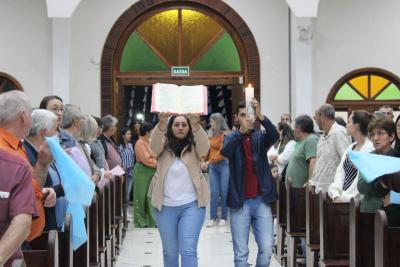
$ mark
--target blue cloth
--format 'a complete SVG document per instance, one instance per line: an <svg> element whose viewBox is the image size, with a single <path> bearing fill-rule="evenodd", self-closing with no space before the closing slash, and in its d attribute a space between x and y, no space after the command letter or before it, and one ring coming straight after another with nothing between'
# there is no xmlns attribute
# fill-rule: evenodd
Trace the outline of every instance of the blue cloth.
<svg viewBox="0 0 400 267"><path fill-rule="evenodd" d="M209 166L209 174L211 194L210 209L210 219L215 220L217 219L217 211L219 200L220 195L221 197L221 206L222 210L221 215L221 219L227 220L228 209L226 204L228 188L229 180L229 160L224 160L216 163L211 163Z"/></svg>
<svg viewBox="0 0 400 267"><path fill-rule="evenodd" d="M273 220L270 205L265 203L262 197L260 195L259 197L245 200L242 208L235 209L231 208L230 211L230 220L232 237L234 254L234 267L247 267L249 266L248 262L249 250L248 246L250 226L252 226L255 239L258 246L258 251L256 263L255 267L267 267L269 266L274 244L273 229Z"/></svg>
<svg viewBox="0 0 400 267"><path fill-rule="evenodd" d="M72 214L73 228L73 249L75 250L87 241L87 235L84 221L85 215L84 206L90 206L94 194L95 186L91 180L66 153L60 145L58 139L45 137L57 166L65 193L65 197L68 202L67 214L68 213Z"/></svg>
<svg viewBox="0 0 400 267"><path fill-rule="evenodd" d="M350 151L348 154L349 158L359 171L367 183L370 183L380 176L387 174L395 173L400 171L400 158L369 153L362 152Z"/></svg>
<svg viewBox="0 0 400 267"><path fill-rule="evenodd" d="M275 181L272 176L266 155L266 150L276 142L279 137L279 133L269 119L265 117L261 124L265 129L265 131L263 131L256 129L251 132L251 146L254 166L255 168L259 183L259 187L265 203L268 204L277 200L278 196L275 185ZM244 201L245 180L244 155L242 141L244 136L237 129L226 136L225 135L223 147L220 154L229 159L230 174L229 185L227 200L227 205L231 208L242 208Z"/></svg>
<svg viewBox="0 0 400 267"><path fill-rule="evenodd" d="M198 267L197 256L197 246L200 233L205 217L205 208L199 208L196 200L181 206L169 207L171 206L163 206L161 212L156 209L154 209L157 225L162 241L163 251L164 267L175 267L179 266L186 267ZM179 265L179 253L181 257L181 265Z"/></svg>
<svg viewBox="0 0 400 267"><path fill-rule="evenodd" d="M67 201L66 201L64 196L59 196L61 197L57 197L56 202L55 210L56 216L57 227L60 228L63 226L66 212L67 208ZM49 166L49 168L48 172L51 178L53 185L57 185L61 184L61 179L58 171L54 162Z"/></svg>

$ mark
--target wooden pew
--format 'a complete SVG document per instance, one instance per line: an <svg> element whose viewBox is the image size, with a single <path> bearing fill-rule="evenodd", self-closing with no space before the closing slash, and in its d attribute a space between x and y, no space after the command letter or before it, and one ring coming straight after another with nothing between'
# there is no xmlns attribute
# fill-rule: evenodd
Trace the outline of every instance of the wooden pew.
<svg viewBox="0 0 400 267"><path fill-rule="evenodd" d="M85 242L84 244L80 246L77 250L74 251L73 256L73 266L76 267L88 267L89 265L89 247L88 242ZM86 216L85 221L86 229L86 233L89 239L90 223L90 219L89 208L85 208L85 212Z"/></svg>
<svg viewBox="0 0 400 267"><path fill-rule="evenodd" d="M350 203L350 209L349 213L350 219L349 233L350 233L349 239L350 245L349 249L350 255L350 267L375 267L374 246L374 218L375 214L371 213L361 213L359 205L360 205L360 201L356 199L352 199Z"/></svg>
<svg viewBox="0 0 400 267"><path fill-rule="evenodd" d="M339 266L344 267L349 265L349 203L335 203L331 201L326 192L321 192L319 201L320 209L320 267Z"/></svg>
<svg viewBox="0 0 400 267"><path fill-rule="evenodd" d="M98 237L98 196L96 192L95 192L93 196L92 203L89 209L89 211L90 223L88 240L89 244L89 261L90 267L100 267L99 253L98 246L99 248Z"/></svg>
<svg viewBox="0 0 400 267"><path fill-rule="evenodd" d="M318 262L320 246L320 233L319 210L319 194L315 194L313 186L309 185L306 188L306 252L307 266L314 267L318 267Z"/></svg>
<svg viewBox="0 0 400 267"><path fill-rule="evenodd" d="M114 237L115 229L113 226L114 222L114 199L113 201L114 195L114 181L110 180L108 184L105 187L105 237L107 249L107 255L106 253L107 261L107 267L112 267L115 262L115 247L114 245L115 241Z"/></svg>
<svg viewBox="0 0 400 267"><path fill-rule="evenodd" d="M41 237L36 238L34 241L30 242L30 244L33 250L23 251L24 261L27 267L59 267L59 256L58 251L59 253L58 242L58 234L56 230L51 230L48 234Z"/></svg>
<svg viewBox="0 0 400 267"><path fill-rule="evenodd" d="M98 246L100 263L101 267L106 267L107 265L107 247L105 237L105 211L106 213L105 206L105 188L101 188L99 191L98 196L98 201L97 199L98 205Z"/></svg>
<svg viewBox="0 0 400 267"><path fill-rule="evenodd" d="M375 267L396 267L400 266L400 227L390 227L387 220L386 213L382 210L378 210L375 214L374 228L375 240Z"/></svg>
<svg viewBox="0 0 400 267"><path fill-rule="evenodd" d="M67 214L65 215L64 224L64 232L58 231L59 251L59 263L60 267L72 267L73 265L73 255L72 234L72 216L71 214Z"/></svg>
<svg viewBox="0 0 400 267"><path fill-rule="evenodd" d="M306 214L305 199L306 195L305 188L292 188L290 181L286 180L287 204L287 234L288 244L287 248L288 252L288 258L287 262L289 267L295 267L296 265L297 254L296 253L296 245L300 239L306 237Z"/></svg>
<svg viewBox="0 0 400 267"><path fill-rule="evenodd" d="M127 174L125 174L125 176L124 181L122 186L123 190L122 196L123 210L123 226L122 237L124 240L128 227L128 218L127 214L129 206L129 200L126 196L127 186Z"/></svg>
<svg viewBox="0 0 400 267"><path fill-rule="evenodd" d="M286 266L285 240L286 238L286 227L287 223L286 218L286 189L284 180L280 179L276 181L277 183L276 187L278 192L279 198L277 202L277 241L276 258L279 263Z"/></svg>
<svg viewBox="0 0 400 267"><path fill-rule="evenodd" d="M124 180L122 176L119 176L115 177L115 219L114 224L115 222L116 248L116 255L119 255L119 252L122 247L122 243L123 221L123 191L124 193L123 186L123 180Z"/></svg>

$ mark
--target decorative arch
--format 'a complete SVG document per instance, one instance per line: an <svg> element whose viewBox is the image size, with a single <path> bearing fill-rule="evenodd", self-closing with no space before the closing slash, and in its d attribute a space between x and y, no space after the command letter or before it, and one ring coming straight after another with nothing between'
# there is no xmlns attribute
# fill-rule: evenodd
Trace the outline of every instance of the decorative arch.
<svg viewBox="0 0 400 267"><path fill-rule="evenodd" d="M14 90L24 91L20 83L12 76L6 73L2 72L0 72L0 93L1 93Z"/></svg>
<svg viewBox="0 0 400 267"><path fill-rule="evenodd" d="M348 111L359 109L363 109L371 111L377 110L383 105L388 105L397 110L400 103L400 78L396 75L386 70L378 68L363 68L354 70L340 78L331 89L326 102L333 105L337 110Z"/></svg>
<svg viewBox="0 0 400 267"><path fill-rule="evenodd" d="M249 28L243 20L232 8L222 1L194 0L177 1L175 0L141 0L133 5L120 16L113 26L108 35L103 49L101 61L101 111L103 115L111 113L115 115L119 112L118 107L118 85L116 79L116 75L120 65L120 61L124 45L136 27L141 23L158 12L174 8L186 8L200 11L210 16L224 27L233 39L238 51L241 63L241 67L244 79L243 84L252 83L255 89L255 97L260 98L260 62L258 50L254 37ZM207 73L203 73L203 77L207 79Z"/></svg>

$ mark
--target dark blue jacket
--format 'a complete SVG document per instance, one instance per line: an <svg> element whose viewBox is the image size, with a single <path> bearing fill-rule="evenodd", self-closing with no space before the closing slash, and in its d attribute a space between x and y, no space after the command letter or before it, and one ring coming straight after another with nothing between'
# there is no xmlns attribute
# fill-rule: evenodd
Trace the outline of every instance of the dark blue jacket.
<svg viewBox="0 0 400 267"><path fill-rule="evenodd" d="M251 146L253 157L253 161L258 179L260 189L263 199L266 204L272 203L278 199L278 195L276 189L268 163L266 155L266 150L278 140L279 134L275 127L267 117L261 122L266 131L262 131L258 129L251 132ZM232 208L237 209L242 208L244 202L245 182L244 154L243 150L242 141L244 136L237 130L236 130L225 137L221 154L229 159L230 173L229 186L227 200L227 205Z"/></svg>

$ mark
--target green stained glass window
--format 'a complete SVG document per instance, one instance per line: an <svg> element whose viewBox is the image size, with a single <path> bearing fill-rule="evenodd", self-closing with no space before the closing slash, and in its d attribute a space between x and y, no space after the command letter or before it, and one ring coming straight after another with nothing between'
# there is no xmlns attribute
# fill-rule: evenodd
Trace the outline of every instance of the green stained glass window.
<svg viewBox="0 0 400 267"><path fill-rule="evenodd" d="M378 100L400 100L400 92L398 87L392 83L381 93L374 99Z"/></svg>
<svg viewBox="0 0 400 267"><path fill-rule="evenodd" d="M363 100L364 98L359 95L355 90L346 83L340 88L336 95L334 99L337 100Z"/></svg>

